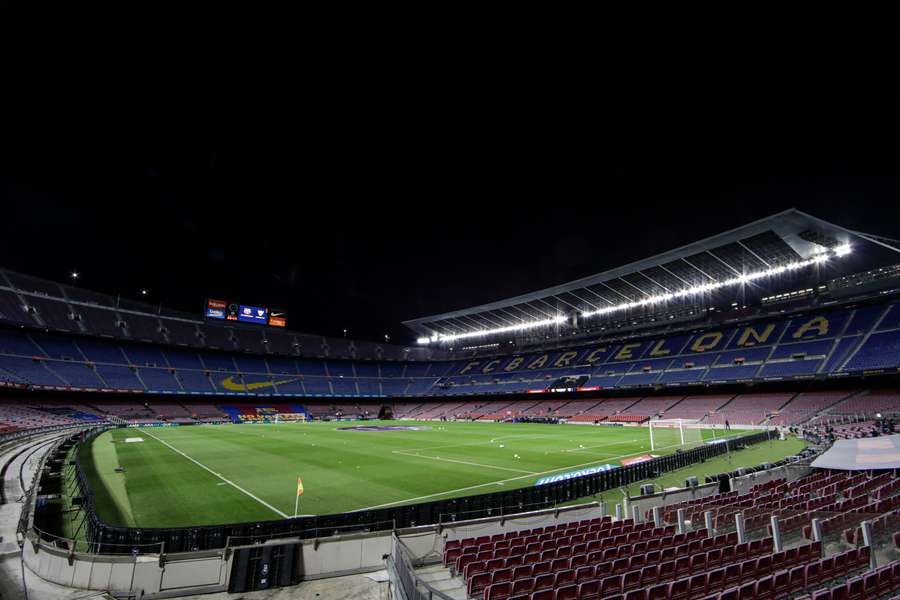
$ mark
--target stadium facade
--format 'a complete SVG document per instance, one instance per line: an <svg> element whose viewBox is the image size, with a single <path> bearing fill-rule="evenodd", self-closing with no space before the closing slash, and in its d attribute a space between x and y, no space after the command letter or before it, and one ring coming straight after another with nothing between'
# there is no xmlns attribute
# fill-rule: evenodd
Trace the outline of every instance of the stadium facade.
<svg viewBox="0 0 900 600"><path fill-rule="evenodd" d="M534 394L564 391L587 393L622 390L635 393L763 382L821 381L895 374L900 364L900 262L895 242L837 226L792 210L651 258L558 287L482 306L406 322L421 338L422 344L405 347L206 321L198 316L161 309L7 271L0 273L0 385L26 390L57 390L131 394L366 399Z"/></svg>

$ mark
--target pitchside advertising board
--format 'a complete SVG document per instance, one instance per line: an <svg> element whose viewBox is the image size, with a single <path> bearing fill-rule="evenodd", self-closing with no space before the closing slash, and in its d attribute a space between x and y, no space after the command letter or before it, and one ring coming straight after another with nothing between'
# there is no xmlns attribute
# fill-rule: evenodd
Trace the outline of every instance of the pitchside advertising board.
<svg viewBox="0 0 900 600"><path fill-rule="evenodd" d="M204 313L205 317L210 319L241 322L283 328L287 327L287 312L279 309L273 309L220 300L208 299L206 305Z"/></svg>

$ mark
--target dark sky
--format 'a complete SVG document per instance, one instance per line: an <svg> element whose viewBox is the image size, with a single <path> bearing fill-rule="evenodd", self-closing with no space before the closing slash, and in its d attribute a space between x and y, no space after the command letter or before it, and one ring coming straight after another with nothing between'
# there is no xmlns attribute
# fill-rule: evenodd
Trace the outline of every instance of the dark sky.
<svg viewBox="0 0 900 600"><path fill-rule="evenodd" d="M196 312L206 296L289 308L292 329L337 335L346 325L354 336L409 338L399 321L527 292L639 259L793 206L849 227L900 238L898 151L900 104L890 65L841 53L679 52L647 46L643 53L557 46L478 50L460 44L435 48L344 38L322 42L303 36L284 37L265 29L223 31L176 25L178 19L132 20L111 29L79 11L59 9L36 23L23 22L11 40L20 50L4 74L3 145L4 218L0 224L0 266L59 280L77 268L86 287L132 296L147 286L154 302Z"/></svg>

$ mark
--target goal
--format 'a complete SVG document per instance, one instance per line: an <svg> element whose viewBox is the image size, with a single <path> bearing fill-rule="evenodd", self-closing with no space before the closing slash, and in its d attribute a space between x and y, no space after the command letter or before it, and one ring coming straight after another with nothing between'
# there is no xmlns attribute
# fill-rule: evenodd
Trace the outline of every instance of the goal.
<svg viewBox="0 0 900 600"><path fill-rule="evenodd" d="M650 446L652 450L680 447L692 447L702 444L704 440L703 432L705 428L694 421L679 419L670 419L668 420L651 420L649 424Z"/></svg>

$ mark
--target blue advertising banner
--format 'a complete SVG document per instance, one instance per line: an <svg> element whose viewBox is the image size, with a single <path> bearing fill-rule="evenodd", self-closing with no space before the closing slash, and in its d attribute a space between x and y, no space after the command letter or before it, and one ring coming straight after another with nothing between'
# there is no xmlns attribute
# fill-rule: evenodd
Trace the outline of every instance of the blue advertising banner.
<svg viewBox="0 0 900 600"><path fill-rule="evenodd" d="M268 324L268 309L259 307L240 305L238 315L238 321L264 325Z"/></svg>
<svg viewBox="0 0 900 600"><path fill-rule="evenodd" d="M612 470L620 467L619 465L605 464L583 469L559 474L541 478L535 482L535 486L538 486L583 476Z"/></svg>

